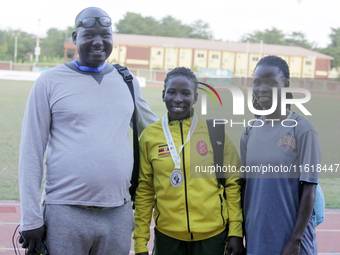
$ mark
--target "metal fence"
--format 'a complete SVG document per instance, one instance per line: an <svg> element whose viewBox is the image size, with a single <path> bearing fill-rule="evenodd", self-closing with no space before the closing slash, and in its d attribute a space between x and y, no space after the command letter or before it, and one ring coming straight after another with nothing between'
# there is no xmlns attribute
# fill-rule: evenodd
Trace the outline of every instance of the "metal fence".
<svg viewBox="0 0 340 255"><path fill-rule="evenodd" d="M290 81L290 87L297 88L303 88L307 89L311 92L318 93L340 93L340 81L333 79L321 79L301 78L291 78ZM231 78L231 84L245 89L252 86L253 82L253 78L236 77L232 77L234 78Z"/></svg>
<svg viewBox="0 0 340 255"><path fill-rule="evenodd" d="M290 78L291 87L296 87L305 88L312 92L317 93L340 93L340 81L331 79L325 79L295 78ZM32 71L42 71L57 65L57 63L14 63L11 61L0 61L0 70ZM147 83L151 83L162 84L166 76L166 70L151 69L129 68L130 71L136 76L145 77ZM252 86L253 80L252 78L238 77L234 77L227 80L231 84L245 89Z"/></svg>
<svg viewBox="0 0 340 255"><path fill-rule="evenodd" d="M55 66L59 63L39 63L41 62L35 63L15 63L12 61L0 61L0 70L5 70L24 71L34 71L34 68L37 67L46 68L50 68Z"/></svg>

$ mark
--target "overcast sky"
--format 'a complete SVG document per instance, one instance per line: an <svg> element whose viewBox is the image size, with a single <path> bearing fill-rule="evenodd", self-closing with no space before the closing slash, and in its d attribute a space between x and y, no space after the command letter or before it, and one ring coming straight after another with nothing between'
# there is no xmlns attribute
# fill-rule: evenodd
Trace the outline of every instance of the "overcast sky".
<svg viewBox="0 0 340 255"><path fill-rule="evenodd" d="M214 38L231 41L239 41L243 34L251 33L255 30L262 30L274 27L281 30L285 33L289 33L293 31L299 31L304 33L309 41L317 42L319 47L326 47L330 42L329 35L332 28L340 28L340 0L334 0L218 0L198 0L194 1L176 0L158 0L154 1L148 0L62 0L3 0L0 10L0 29L20 29L26 32L37 34L39 29L40 38L46 36L46 31L50 28L66 29L67 26L73 26L75 16L83 9L90 6L96 6L105 10L111 16L114 24L124 17L127 11L139 13L143 16L152 16L158 20L165 16L170 15L186 24L190 24L194 21L200 19L210 24Z"/></svg>

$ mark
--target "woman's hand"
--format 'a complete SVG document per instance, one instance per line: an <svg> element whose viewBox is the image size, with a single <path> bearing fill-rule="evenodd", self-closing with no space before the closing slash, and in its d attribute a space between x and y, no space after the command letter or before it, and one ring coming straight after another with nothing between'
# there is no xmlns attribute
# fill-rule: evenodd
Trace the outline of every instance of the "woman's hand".
<svg viewBox="0 0 340 255"><path fill-rule="evenodd" d="M300 254L300 250L301 240L299 240L293 241L289 240L284 247L281 253L281 255L298 255Z"/></svg>
<svg viewBox="0 0 340 255"><path fill-rule="evenodd" d="M243 238L239 237L231 236L233 237L229 237L229 239L227 247L227 255L232 255L230 254L237 255L243 255L245 251L243 244Z"/></svg>

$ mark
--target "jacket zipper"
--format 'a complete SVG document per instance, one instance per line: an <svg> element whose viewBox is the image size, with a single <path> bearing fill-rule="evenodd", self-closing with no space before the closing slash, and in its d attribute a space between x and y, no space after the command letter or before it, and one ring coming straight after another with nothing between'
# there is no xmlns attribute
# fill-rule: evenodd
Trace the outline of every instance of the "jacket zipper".
<svg viewBox="0 0 340 255"><path fill-rule="evenodd" d="M187 184L185 168L185 160L184 147L182 150L183 173L184 177L185 191L185 200L186 204L187 220L188 231L191 235L191 241L194 241L193 236L193 235L190 230L189 219L188 207L187 190ZM180 120L180 121L180 128L181 134L182 146L184 143L183 135L182 120Z"/></svg>
<svg viewBox="0 0 340 255"><path fill-rule="evenodd" d="M225 225L225 220L223 214L223 200L221 194L219 194L220 199L221 203L221 214L223 222L223 225Z"/></svg>
<svg viewBox="0 0 340 255"><path fill-rule="evenodd" d="M159 214L155 220L155 225L157 226L159 215L160 217L160 211ZM154 208L157 206L157 198L155 199Z"/></svg>
<svg viewBox="0 0 340 255"><path fill-rule="evenodd" d="M155 225L157 226L158 224L158 219L160 215L160 212L156 219Z"/></svg>

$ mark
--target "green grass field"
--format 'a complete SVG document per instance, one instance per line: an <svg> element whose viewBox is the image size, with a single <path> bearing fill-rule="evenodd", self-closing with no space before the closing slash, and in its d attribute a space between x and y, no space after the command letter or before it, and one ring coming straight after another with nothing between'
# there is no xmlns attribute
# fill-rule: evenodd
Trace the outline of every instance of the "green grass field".
<svg viewBox="0 0 340 255"><path fill-rule="evenodd" d="M33 82L13 81L0 80L0 199L19 200L18 180L17 175L21 126L22 119L24 112L26 101ZM306 117L313 122L318 133L322 151L322 164L328 166L340 163L340 159L339 155L340 149L340 122L338 110L340 105L340 98L324 97L324 95L313 95L311 100L305 104L306 108L314 115ZM340 168L337 174L332 174L331 178L320 178L320 183L324 192L326 201L326 207L331 208L340 208L340 178L334 178L340 176ZM166 109L161 98L162 88L154 87L142 88L142 92L151 109L160 117L166 113ZM222 103L231 111L223 112L225 119L237 121L244 119L247 121L253 118L249 111L245 110L245 116L234 118L231 113L232 105L231 97ZM243 125L234 125L232 128L228 123L227 128L228 134L234 142L238 150L240 136L243 129ZM200 112L199 103L197 103L195 110ZM299 112L295 107L293 111Z"/></svg>

